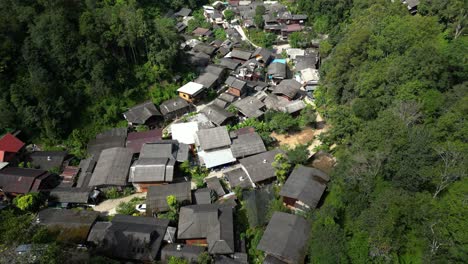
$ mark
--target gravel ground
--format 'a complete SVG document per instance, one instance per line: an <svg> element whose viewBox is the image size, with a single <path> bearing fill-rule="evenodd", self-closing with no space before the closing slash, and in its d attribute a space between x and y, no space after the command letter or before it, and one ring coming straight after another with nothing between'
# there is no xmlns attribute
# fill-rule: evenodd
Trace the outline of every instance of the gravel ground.
<svg viewBox="0 0 468 264"><path fill-rule="evenodd" d="M116 213L116 209L119 204L123 202L129 202L132 198L136 197L140 198L141 197L146 197L146 193L136 193L129 196L121 198L116 199L112 199L106 200L97 205L93 208L95 212L96 211L103 213L107 215L115 215Z"/></svg>

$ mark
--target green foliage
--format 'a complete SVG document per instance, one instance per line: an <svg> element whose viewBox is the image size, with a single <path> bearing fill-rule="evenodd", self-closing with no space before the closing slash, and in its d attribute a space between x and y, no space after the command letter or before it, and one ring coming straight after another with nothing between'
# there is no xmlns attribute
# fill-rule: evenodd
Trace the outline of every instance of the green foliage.
<svg viewBox="0 0 468 264"><path fill-rule="evenodd" d="M308 146L307 144L300 144L302 145L297 145L293 148L288 149L287 152L286 156L287 156L290 163L294 165L298 165L300 164L304 165L308 160L309 155Z"/></svg>
<svg viewBox="0 0 468 264"><path fill-rule="evenodd" d="M270 131L273 131L277 133L282 134L289 132L298 131L299 127L298 119L297 119L286 113L282 112L278 112L268 111L265 115L265 121L268 125Z"/></svg>
<svg viewBox="0 0 468 264"><path fill-rule="evenodd" d="M128 202L122 202L117 206L116 210L117 214L130 215L138 214L137 210L136 209L136 205L137 205L145 201L145 198L141 198L135 197Z"/></svg>
<svg viewBox="0 0 468 264"><path fill-rule="evenodd" d="M176 223L178 219L178 213L180 205L179 204L175 195L170 195L166 197L166 200L169 207L169 211L165 213L159 214L158 217L168 219Z"/></svg>
<svg viewBox="0 0 468 264"><path fill-rule="evenodd" d="M202 253L198 256L197 263L200 264L209 264L213 263L213 259L212 258L208 252L204 252Z"/></svg>
<svg viewBox="0 0 468 264"><path fill-rule="evenodd" d="M125 197L130 195L134 193L134 189L131 187L126 187L121 191L119 191L119 189L115 187L111 187L109 188L104 190L104 192L103 192L106 199L115 199Z"/></svg>
<svg viewBox="0 0 468 264"><path fill-rule="evenodd" d="M182 258L179 258L171 256L170 258L169 256L168 264L187 264L190 263L186 260Z"/></svg>
<svg viewBox="0 0 468 264"><path fill-rule="evenodd" d="M0 245L12 245L22 243L27 243L31 237L29 228L33 220L34 216L28 213L24 214L20 214L12 210L2 210L0 214Z"/></svg>
<svg viewBox="0 0 468 264"><path fill-rule="evenodd" d="M234 20L235 15L234 11L233 11L229 9L227 10L226 10L223 12L225 20L226 19L229 23L233 18Z"/></svg>
<svg viewBox="0 0 468 264"><path fill-rule="evenodd" d="M103 256L91 256L91 257L89 261L90 264L118 264L119 262Z"/></svg>
<svg viewBox="0 0 468 264"><path fill-rule="evenodd" d="M19 195L13 199L13 203L16 207L23 211L37 211L40 207L43 202L43 198L41 194L39 193L27 193L29 194Z"/></svg>
<svg viewBox="0 0 468 264"><path fill-rule="evenodd" d="M248 32L249 38L252 42L259 46L266 48L271 48L276 42L277 38L275 34L265 32L261 30L257 29L250 29Z"/></svg>
<svg viewBox="0 0 468 264"><path fill-rule="evenodd" d="M306 108L302 109L300 114L298 124L300 128L304 128L309 126L311 127L315 127L316 120L317 116L316 112L312 105L307 105Z"/></svg>
<svg viewBox="0 0 468 264"><path fill-rule="evenodd" d="M224 40L222 41L226 40L227 36L225 30L222 28L218 28L214 30L214 33L215 39L220 40Z"/></svg>
<svg viewBox="0 0 468 264"><path fill-rule="evenodd" d="M267 219L271 219L271 218L275 212L281 212L290 213L290 210L284 205L282 196L272 200L268 205Z"/></svg>
<svg viewBox="0 0 468 264"><path fill-rule="evenodd" d="M306 31L302 31L300 32L295 32L291 33L288 37L288 41L291 47L294 48L307 48L311 45L313 38L317 36L312 32Z"/></svg>
<svg viewBox="0 0 468 264"><path fill-rule="evenodd" d="M189 20L187 26L187 32L191 33L192 32L197 28L199 27L204 28L211 28L211 24L205 20L205 18L203 14L203 9L201 9L194 11L193 14L192 13L193 19Z"/></svg>
<svg viewBox="0 0 468 264"><path fill-rule="evenodd" d="M289 174L291 170L292 165L288 159L285 155L280 153L275 156L275 160L272 164L275 170L275 175L280 183L283 184L285 183L286 179Z"/></svg>
<svg viewBox="0 0 468 264"><path fill-rule="evenodd" d="M186 174L190 175L192 179L195 183L198 189L206 185L205 184L204 179L208 176L209 172L209 170L203 167L197 166L193 166L192 168L190 164L188 161L184 161L180 166L181 171Z"/></svg>

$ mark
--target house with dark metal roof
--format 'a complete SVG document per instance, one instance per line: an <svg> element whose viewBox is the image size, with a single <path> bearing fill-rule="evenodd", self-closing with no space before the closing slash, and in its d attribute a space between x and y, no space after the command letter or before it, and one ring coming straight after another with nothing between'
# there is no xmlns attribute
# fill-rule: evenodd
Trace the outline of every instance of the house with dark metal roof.
<svg viewBox="0 0 468 264"><path fill-rule="evenodd" d="M45 190L51 189L56 186L58 182L58 178L52 174L44 170L24 168L10 167L6 167L0 170L0 189L5 193L14 194L25 194L31 192L37 192Z"/></svg>
<svg viewBox="0 0 468 264"><path fill-rule="evenodd" d="M127 112L123 113L124 118L128 121L130 125L153 125L157 123L157 119L161 117L161 113L157 109L155 105L150 101L148 101L130 108Z"/></svg>
<svg viewBox="0 0 468 264"><path fill-rule="evenodd" d="M221 60L220 58L219 65L220 65L225 67L232 71L234 71L238 68L241 63L237 61L233 60L229 58L222 58Z"/></svg>
<svg viewBox="0 0 468 264"><path fill-rule="evenodd" d="M184 8L186 7L182 8L177 12L173 14L177 17L185 17L189 16L192 12L192 10L188 8Z"/></svg>
<svg viewBox="0 0 468 264"><path fill-rule="evenodd" d="M293 100L299 92L302 85L298 82L296 80L290 79L285 79L287 80L282 80L280 84L276 86L277 87L273 90L273 94L279 95L284 97L288 99L289 100Z"/></svg>
<svg viewBox="0 0 468 264"><path fill-rule="evenodd" d="M234 162L236 161L232 154L230 147L231 141L229 134L227 131L226 127L222 126L223 127L218 127L206 129L202 129L197 132L196 144L198 151L198 156L201 164L208 168L211 168Z"/></svg>
<svg viewBox="0 0 468 264"><path fill-rule="evenodd" d="M179 259L183 259L187 261L191 264L195 264L198 263L198 259L201 254L206 251L206 248L202 246L191 245L179 244L166 244L161 250L161 261L166 264L172 256Z"/></svg>
<svg viewBox="0 0 468 264"><path fill-rule="evenodd" d="M29 159L32 165L36 168L46 170L57 169L61 172L66 157L67 157L68 153L65 151L36 151L30 154L29 155Z"/></svg>
<svg viewBox="0 0 468 264"><path fill-rule="evenodd" d="M303 263L307 252L307 244L309 237L311 227L307 220L300 216L279 212L275 212L272 217L257 247L257 249L265 252L267 256L270 255L286 263L292 264Z"/></svg>
<svg viewBox="0 0 468 264"><path fill-rule="evenodd" d="M112 148L103 150L100 155L93 173L88 186L102 187L113 186L126 186L129 170L131 164L133 153L129 149L116 147L117 148Z"/></svg>
<svg viewBox="0 0 468 264"><path fill-rule="evenodd" d="M14 158L20 150L24 147L25 143L20 140L15 136L10 133L6 133L0 140L0 162L8 162L14 159Z"/></svg>
<svg viewBox="0 0 468 264"><path fill-rule="evenodd" d="M139 159L134 162L130 169L130 173L129 182L131 182L139 192L146 192L149 186L158 185L165 182L172 182L174 179L174 175L175 165L177 161L182 162L188 159L188 155L189 149L187 145L181 143L181 144L174 140L162 140L155 142L144 144L141 151Z"/></svg>
<svg viewBox="0 0 468 264"><path fill-rule="evenodd" d="M232 140L231 150L234 157L238 158L242 158L260 153L265 152L266 148L262 139L259 134L255 132L253 133L239 135Z"/></svg>
<svg viewBox="0 0 468 264"><path fill-rule="evenodd" d="M279 62L273 62L268 66L267 75L268 80L273 83L276 84L287 78L287 66L285 63Z"/></svg>
<svg viewBox="0 0 468 264"><path fill-rule="evenodd" d="M252 182L256 184L259 184L276 178L275 173L275 169L272 164L274 162L276 154L282 154L283 152L278 149L274 149L269 151L258 154L248 157L239 160L242 167L249 177Z"/></svg>
<svg viewBox="0 0 468 264"><path fill-rule="evenodd" d="M210 64L202 71L206 73L211 73L215 75L220 77L221 78L225 76L227 72L227 68L223 66L215 64Z"/></svg>
<svg viewBox="0 0 468 264"><path fill-rule="evenodd" d="M96 158L93 156L88 158L87 158L80 161L79 168L78 178L76 182L76 187L79 188L88 188L89 184L89 182L92 176L92 172L94 171L95 166L97 162Z"/></svg>
<svg viewBox="0 0 468 264"><path fill-rule="evenodd" d="M249 60L252 55L252 52L248 51L238 50L240 49L235 49L231 51L230 56L231 59L238 61L241 63L245 62L245 61Z"/></svg>
<svg viewBox="0 0 468 264"><path fill-rule="evenodd" d="M193 192L193 198L194 204L200 205L201 204L212 204L216 199L216 195L214 191L208 188L199 188Z"/></svg>
<svg viewBox="0 0 468 264"><path fill-rule="evenodd" d="M280 194L283 198L284 203L291 208L300 210L315 209L326 189L326 183L330 180L327 174L317 169L303 166L298 166L293 171L284 184L281 189Z"/></svg>
<svg viewBox="0 0 468 264"><path fill-rule="evenodd" d="M90 203L92 204L94 203L90 197L92 192L91 188L84 188L64 187L57 187L50 192L48 201L53 203L70 204L76 204L85 205Z"/></svg>
<svg viewBox="0 0 468 264"><path fill-rule="evenodd" d="M208 129L204 129L197 131L196 144L199 150L210 151L208 150L213 150L221 148L229 147L231 144L231 140L228 132L226 126L217 127Z"/></svg>
<svg viewBox="0 0 468 264"><path fill-rule="evenodd" d="M241 187L243 189L254 188L255 186L251 181L246 172L241 168L237 168L237 169L232 170L225 172L224 171L224 176L227 180L231 188Z"/></svg>
<svg viewBox="0 0 468 264"><path fill-rule="evenodd" d="M229 93L223 92L225 93L220 94L218 97L219 99L229 103L232 103L238 99L239 98Z"/></svg>
<svg viewBox="0 0 468 264"><path fill-rule="evenodd" d="M265 66L269 64L273 58L273 52L268 49L259 47L259 48L256 49L252 55L252 57Z"/></svg>
<svg viewBox="0 0 468 264"><path fill-rule="evenodd" d="M209 104L211 105L208 105L199 112L203 114L208 118L209 121L218 126L222 126L227 124L233 120L234 116L234 114L230 112L223 108L219 107L220 106L213 104Z"/></svg>
<svg viewBox="0 0 468 264"><path fill-rule="evenodd" d="M189 51L188 53L187 51L188 58L188 62L192 65L201 70L202 68L207 66L210 62L211 57L208 55L204 53L200 52Z"/></svg>
<svg viewBox="0 0 468 264"><path fill-rule="evenodd" d="M159 106L162 114L165 120L170 120L178 118L190 112L191 112L193 107L185 100L181 98L173 98L175 99L170 99L163 102Z"/></svg>
<svg viewBox="0 0 468 264"><path fill-rule="evenodd" d="M199 27L195 29L192 33L194 36L201 37L209 37L214 34L213 33L210 29L208 29Z"/></svg>
<svg viewBox="0 0 468 264"><path fill-rule="evenodd" d="M194 245L194 244L207 246L209 254L231 254L235 252L234 244L233 208L229 207L221 206L213 204L205 204L201 205L184 206L180 208L177 239L184 240L187 245Z"/></svg>
<svg viewBox="0 0 468 264"><path fill-rule="evenodd" d="M220 77L219 76L209 72L204 72L206 73L203 73L196 79L193 81L196 83L202 84L206 89L215 89L219 82Z"/></svg>
<svg viewBox="0 0 468 264"><path fill-rule="evenodd" d="M215 53L216 49L216 48L210 45L203 43L199 43L193 47L193 50L196 52L202 52L210 56L211 56Z"/></svg>
<svg viewBox="0 0 468 264"><path fill-rule="evenodd" d="M227 93L229 93L235 96L239 97L243 97L247 92L247 83L232 76L229 76L225 82L225 83L228 87Z"/></svg>
<svg viewBox="0 0 468 264"><path fill-rule="evenodd" d="M211 177L209 178L205 178L205 182L207 183L207 187L215 192L218 197L221 197L225 195L226 193L221 183L219 178L215 177Z"/></svg>
<svg viewBox="0 0 468 264"><path fill-rule="evenodd" d="M178 22L176 25L176 29L178 33L180 33L186 29L187 27L187 25L182 22Z"/></svg>
<svg viewBox="0 0 468 264"><path fill-rule="evenodd" d="M109 130L108 130L98 134L95 139L90 140L88 144L87 149L88 154L93 155L98 158L102 150L110 148L119 147L125 147L126 138L128 133L127 128L114 128Z"/></svg>
<svg viewBox="0 0 468 264"><path fill-rule="evenodd" d="M317 55L297 55L295 61L295 68L296 72L300 72L302 70L310 68L315 69L317 69L318 58Z"/></svg>
<svg viewBox="0 0 468 264"><path fill-rule="evenodd" d="M60 229L60 232L57 239L70 243L76 243L81 244L85 242L87 238L92 226L98 218L99 212L94 211L82 210L60 209L48 208L39 212L35 221L35 223L46 226L46 227L55 231Z"/></svg>
<svg viewBox="0 0 468 264"><path fill-rule="evenodd" d="M247 257L246 257L243 259L236 259L232 258L222 255L216 255L214 258L214 264L248 264Z"/></svg>
<svg viewBox="0 0 468 264"><path fill-rule="evenodd" d="M162 129L153 129L153 130L138 132L133 132L129 133L126 142L126 148L130 149L133 153L140 153L142 146L146 143L150 143L156 141L158 141L162 139Z"/></svg>
<svg viewBox="0 0 468 264"><path fill-rule="evenodd" d="M249 96L244 98L233 103L233 104L244 117L249 118L258 118L262 116L263 116L264 112L265 104L256 98L252 96Z"/></svg>
<svg viewBox="0 0 468 264"><path fill-rule="evenodd" d="M187 182L183 182L167 184L157 185L148 187L148 190L146 198L146 212L148 216L150 216L162 212L168 211L169 207L167 203L167 196L174 195L179 203L180 204L191 204L192 200L191 191L191 182L189 181Z"/></svg>
<svg viewBox="0 0 468 264"><path fill-rule="evenodd" d="M95 245L97 253L114 259L125 260L133 260L145 262L155 261L159 253L164 237L169 225L169 220L150 217L120 215L116 215L110 222L99 222L93 227L88 238L88 242Z"/></svg>

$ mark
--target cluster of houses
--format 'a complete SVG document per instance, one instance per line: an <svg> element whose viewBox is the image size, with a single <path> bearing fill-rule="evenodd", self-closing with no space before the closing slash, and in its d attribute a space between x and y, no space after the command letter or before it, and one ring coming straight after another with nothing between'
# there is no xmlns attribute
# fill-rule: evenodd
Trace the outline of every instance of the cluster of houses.
<svg viewBox="0 0 468 264"><path fill-rule="evenodd" d="M181 47L187 52L190 63L196 66L199 75L195 80L180 85L176 97L156 105L148 101L129 108L123 115L129 127L111 129L98 134L87 145L87 158L78 161L65 151L40 151L35 146L29 147L14 134L7 134L0 138L0 195L8 198L32 192L42 192L48 195L49 208L39 212L35 223L62 230L63 239L88 246L98 253L115 259L145 262L159 260L166 262L171 257L179 257L194 263L202 253L207 252L215 259L215 263L248 263L245 244L235 227L234 216L239 203L233 189L242 189L250 226L267 226L257 249L266 253L266 263L300 263L304 261L310 226L304 218L298 215L276 212L270 220L266 219L268 202L276 198L272 187L276 180L276 172L273 164L278 154L287 155L280 149L268 149L261 137L252 126L233 130L227 128L249 118L262 119L266 111L281 111L295 116L306 107L318 82L319 53L314 49L287 49L285 58L274 51L263 48L251 50L240 49L241 36L234 28L228 28L226 41L209 40L213 32L209 29L196 28ZM326 188L329 177L317 169L299 166L292 171L279 193L285 205L294 211L305 211L316 208ZM92 207L102 201L102 192L110 188L121 190L131 185L137 192L146 193L145 216L116 215L109 221L98 221L98 212L86 210L57 209L52 207ZM247 23L258 2L252 1L230 1L226 3L218 1L205 9L205 16L215 25L224 26L223 10L232 10ZM265 28L269 30L303 24L307 17L291 14L279 3L266 1ZM207 168L214 173L204 180L207 187L198 189L181 167L183 163ZM172 194L181 206L176 223L157 217L170 209L167 199ZM190 9L183 8L173 15L179 20L177 30L183 28L191 13ZM216 98L208 100L208 94L215 94ZM146 126L145 131L136 130Z"/></svg>

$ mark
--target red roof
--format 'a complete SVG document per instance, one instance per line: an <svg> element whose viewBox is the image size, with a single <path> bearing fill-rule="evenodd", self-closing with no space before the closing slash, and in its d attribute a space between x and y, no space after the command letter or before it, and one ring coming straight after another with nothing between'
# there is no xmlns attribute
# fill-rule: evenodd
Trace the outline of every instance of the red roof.
<svg viewBox="0 0 468 264"><path fill-rule="evenodd" d="M299 24L290 24L292 25L287 25L286 27L282 29L282 31L289 32L295 32L300 31L304 28Z"/></svg>
<svg viewBox="0 0 468 264"><path fill-rule="evenodd" d="M154 142L162 139L162 130L160 129L153 129L155 130L151 130L142 132L133 132L129 133L127 138L126 147L130 149L135 153L139 153L143 145L143 144L148 143Z"/></svg>
<svg viewBox="0 0 468 264"><path fill-rule="evenodd" d="M16 153L26 144L11 134L9 133L5 134L0 140L0 151Z"/></svg>

